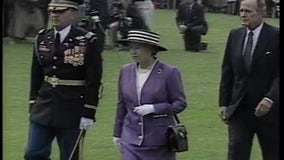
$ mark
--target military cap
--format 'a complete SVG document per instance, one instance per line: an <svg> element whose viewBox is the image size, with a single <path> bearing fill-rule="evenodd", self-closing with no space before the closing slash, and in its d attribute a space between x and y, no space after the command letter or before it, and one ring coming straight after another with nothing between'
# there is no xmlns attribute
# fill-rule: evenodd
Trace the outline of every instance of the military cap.
<svg viewBox="0 0 284 160"><path fill-rule="evenodd" d="M78 10L78 6L82 4L83 4L83 0L53 0L49 3L48 8L48 10L51 11L56 11L68 9L68 8L72 8Z"/></svg>

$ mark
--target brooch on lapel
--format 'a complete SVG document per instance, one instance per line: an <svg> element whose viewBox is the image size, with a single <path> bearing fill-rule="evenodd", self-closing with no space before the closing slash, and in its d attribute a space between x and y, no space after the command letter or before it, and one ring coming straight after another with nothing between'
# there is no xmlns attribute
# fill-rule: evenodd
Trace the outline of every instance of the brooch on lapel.
<svg viewBox="0 0 284 160"><path fill-rule="evenodd" d="M162 74L162 70L161 69L157 69L157 73L155 74L160 75Z"/></svg>
<svg viewBox="0 0 284 160"><path fill-rule="evenodd" d="M267 55L272 54L270 53L272 52L268 51L264 54Z"/></svg>

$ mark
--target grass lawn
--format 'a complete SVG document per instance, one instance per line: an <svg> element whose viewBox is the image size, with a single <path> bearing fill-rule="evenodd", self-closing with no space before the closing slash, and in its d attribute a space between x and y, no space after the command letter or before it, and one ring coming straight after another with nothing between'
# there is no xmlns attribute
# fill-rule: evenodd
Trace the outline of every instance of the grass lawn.
<svg viewBox="0 0 284 160"><path fill-rule="evenodd" d="M169 51L159 54L160 60L169 64L174 65L179 67L182 74L188 100L188 107L180 116L181 121L187 126L189 133L189 140L190 148L188 152L178 154L178 160L225 160L227 151L227 128L220 120L218 116L219 111L218 104L218 93L221 64L224 49L228 33L233 28L239 27L240 23L238 16L234 16L222 14L210 13L206 15L209 25L209 30L207 35L202 37L202 40L208 42L208 50L197 53L185 52L182 39L175 25L175 12L172 10L156 10L155 15L155 26L154 30L161 35L161 44L166 47ZM28 129L28 100L30 76L30 69L32 48L32 44L10 44L7 39L4 39L3 48L3 160L21 160L24 152L27 141ZM88 132L86 138L84 154L84 160L119 160L119 152L112 142L112 136L116 104L118 71L122 65L131 61L129 54L122 52L117 52L109 50L105 50L103 54L104 60L104 72L103 79L105 87L103 97L100 103L96 118L97 122ZM260 160L260 152L258 143L255 143L252 153L252 160ZM58 148L54 142L52 160L58 160ZM267 19L268 23L279 26L279 19Z"/></svg>

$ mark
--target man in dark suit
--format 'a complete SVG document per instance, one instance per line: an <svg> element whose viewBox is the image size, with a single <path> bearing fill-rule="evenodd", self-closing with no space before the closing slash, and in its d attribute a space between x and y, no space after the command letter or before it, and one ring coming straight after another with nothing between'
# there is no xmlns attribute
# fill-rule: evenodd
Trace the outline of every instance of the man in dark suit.
<svg viewBox="0 0 284 160"><path fill-rule="evenodd" d="M222 119L228 126L229 141L228 148L228 160L249 160L254 136L256 133L262 152L263 160L279 160L279 71L279 28L274 27L264 22L265 12L265 0L243 0L240 5L240 16L243 27L232 30L229 35L225 51L222 67L222 73L220 87L219 103L220 107L220 115Z"/></svg>
<svg viewBox="0 0 284 160"><path fill-rule="evenodd" d="M52 0L48 8L51 14L51 23L54 25L52 29L44 29L39 32L35 40L31 71L30 101L30 125L29 138L26 151L24 156L26 160L48 160L51 153L52 142L56 137L60 151L60 160L68 160L66 159L78 160L80 147L78 147L79 138L85 134L85 131L90 128L95 120L96 109L99 101L99 91L102 74L102 59L100 50L97 49L97 39L95 34L72 25L76 21L78 6L83 1L56 0Z"/></svg>
<svg viewBox="0 0 284 160"><path fill-rule="evenodd" d="M183 0L180 5L177 12L176 17L176 23L180 32L183 36L185 48L186 51L192 51L199 52L202 46L201 45L201 35L205 35L207 31L208 27L206 22L205 19L205 14L204 7L197 2L199 0L193 0L192 4L189 0Z"/></svg>

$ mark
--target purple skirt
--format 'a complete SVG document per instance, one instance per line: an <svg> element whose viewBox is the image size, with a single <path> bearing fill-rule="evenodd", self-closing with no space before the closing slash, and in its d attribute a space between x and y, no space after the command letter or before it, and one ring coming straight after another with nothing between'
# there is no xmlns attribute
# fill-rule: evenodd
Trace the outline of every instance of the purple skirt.
<svg viewBox="0 0 284 160"><path fill-rule="evenodd" d="M176 153L169 150L167 146L154 146L156 147L150 146L139 146L130 144L126 144L125 143L121 144L121 150L122 160L176 160Z"/></svg>

